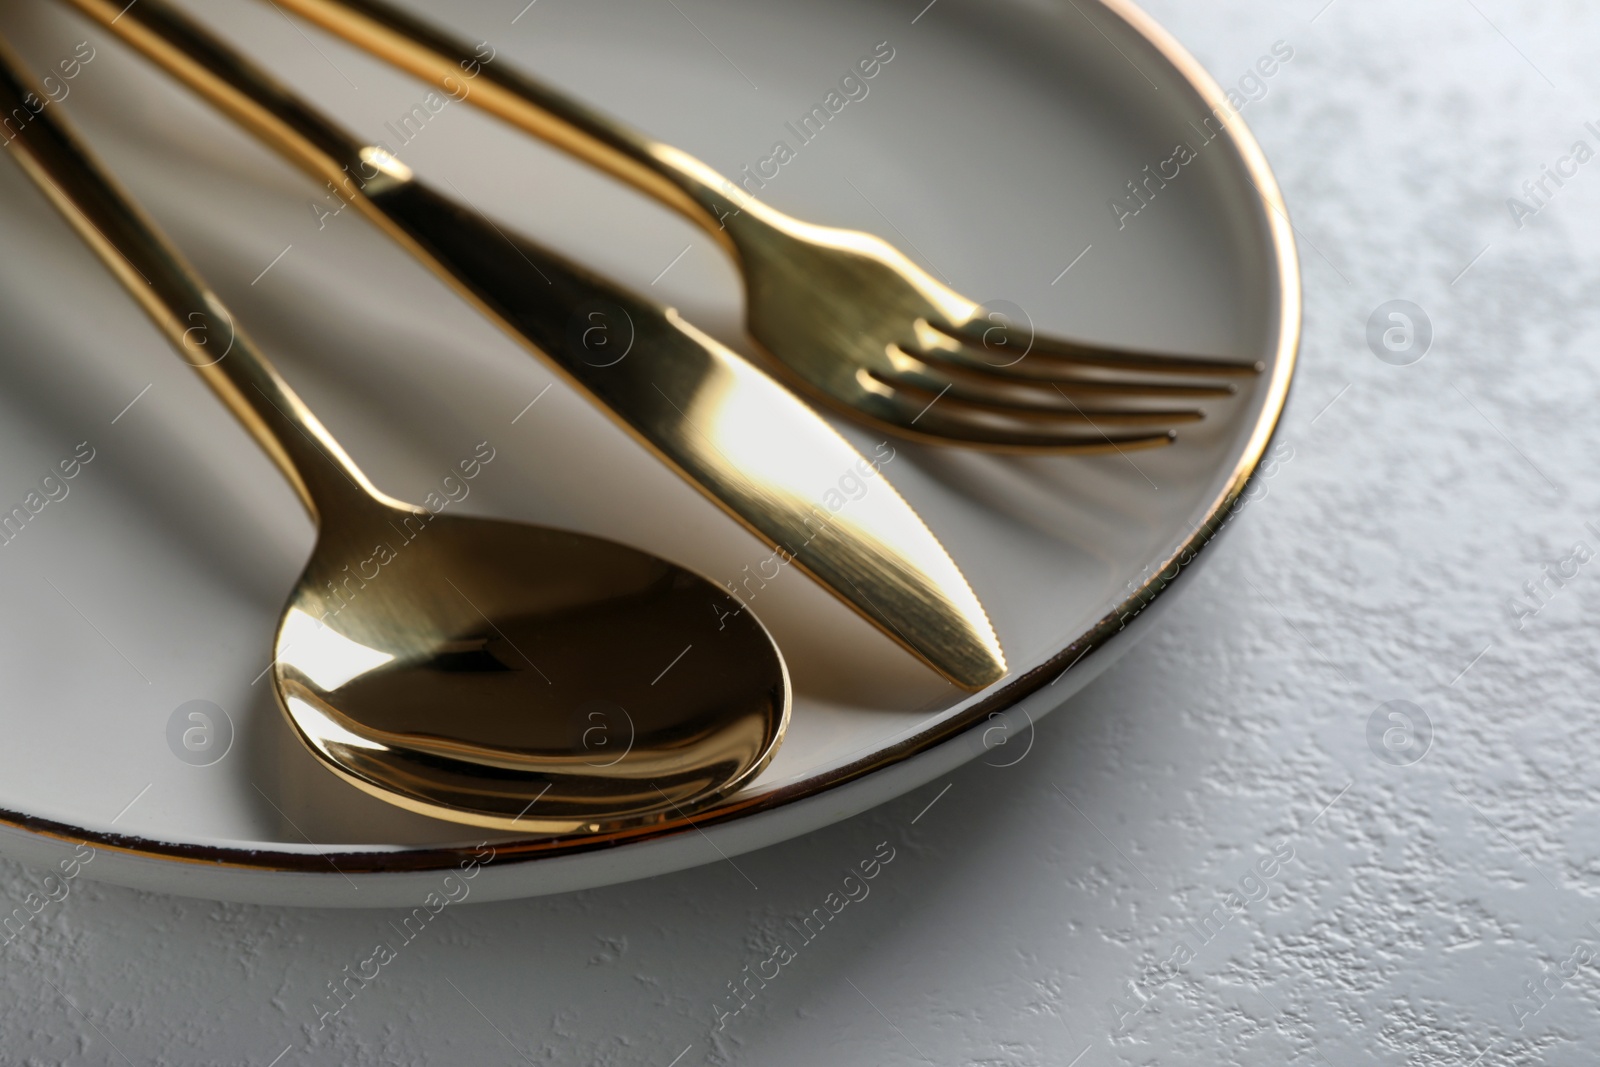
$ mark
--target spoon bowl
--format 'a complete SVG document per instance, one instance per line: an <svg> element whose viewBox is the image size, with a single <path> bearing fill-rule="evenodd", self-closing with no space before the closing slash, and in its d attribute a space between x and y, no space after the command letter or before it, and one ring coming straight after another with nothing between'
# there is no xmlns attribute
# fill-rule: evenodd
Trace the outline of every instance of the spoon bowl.
<svg viewBox="0 0 1600 1067"><path fill-rule="evenodd" d="M763 625L728 592L677 566L604 539L528 525L383 505L353 520L329 521L281 619L273 674L283 706L300 737L328 768L362 789L417 812L492 828L541 832L597 832L667 818L734 791L768 763L787 723L788 681L784 664Z"/></svg>

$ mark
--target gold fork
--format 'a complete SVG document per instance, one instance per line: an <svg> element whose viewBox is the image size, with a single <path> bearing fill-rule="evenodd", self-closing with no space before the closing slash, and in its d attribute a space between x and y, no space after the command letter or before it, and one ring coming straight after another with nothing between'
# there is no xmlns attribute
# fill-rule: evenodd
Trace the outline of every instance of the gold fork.
<svg viewBox="0 0 1600 1067"><path fill-rule="evenodd" d="M809 224L777 211L697 159L629 128L500 62L486 63L479 50L381 0L271 0L318 25L648 193L702 226L733 256L745 280L747 330L786 381L814 400L889 432L935 444L956 444L996 451L1099 452L1166 445L1176 438L1171 426L1203 418L1202 409L1172 402L1229 396L1236 388L1219 378L1260 374L1260 362L1188 358L1136 352L1043 337L1026 337L1020 346L1013 327L929 275L888 242L866 233Z"/></svg>

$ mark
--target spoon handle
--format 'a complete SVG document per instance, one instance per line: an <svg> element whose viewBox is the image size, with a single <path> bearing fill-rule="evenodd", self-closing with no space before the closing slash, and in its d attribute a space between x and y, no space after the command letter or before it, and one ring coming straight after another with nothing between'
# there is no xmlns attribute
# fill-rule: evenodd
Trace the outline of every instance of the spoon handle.
<svg viewBox="0 0 1600 1067"><path fill-rule="evenodd" d="M333 501L351 499L359 488L376 493L350 458L241 331L219 297L207 287L90 152L33 81L7 43L0 38L0 114L9 117L0 134L21 167L147 313L185 361L197 370L282 470L316 520Z"/></svg>

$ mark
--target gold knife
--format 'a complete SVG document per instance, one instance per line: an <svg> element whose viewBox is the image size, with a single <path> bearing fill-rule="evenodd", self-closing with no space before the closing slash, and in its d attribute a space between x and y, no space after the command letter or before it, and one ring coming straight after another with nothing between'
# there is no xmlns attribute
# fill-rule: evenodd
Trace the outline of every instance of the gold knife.
<svg viewBox="0 0 1600 1067"><path fill-rule="evenodd" d="M963 574L919 516L861 453L779 383L677 315L585 270L424 185L394 154L358 140L189 16L162 0L63 0L107 28L283 155L332 187L470 302L596 402L654 454L774 549L774 566L795 564L891 638L961 688L979 690L1007 673L1004 655L987 615ZM868 491L854 499L840 489L875 477Z"/></svg>

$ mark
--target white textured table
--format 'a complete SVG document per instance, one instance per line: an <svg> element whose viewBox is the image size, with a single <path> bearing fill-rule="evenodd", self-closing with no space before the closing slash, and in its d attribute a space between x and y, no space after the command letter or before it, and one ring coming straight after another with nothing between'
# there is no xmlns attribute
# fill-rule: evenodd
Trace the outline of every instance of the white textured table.
<svg viewBox="0 0 1600 1067"><path fill-rule="evenodd" d="M1308 296L1302 370L1279 440L1293 448L1283 465L1157 632L1110 674L1038 728L1031 750L1012 766L971 765L948 782L800 841L655 881L552 899L451 909L335 1001L329 983L372 967L373 945L401 943L398 914L290 911L166 898L74 881L71 895L0 946L0 1058L12 1063L1589 1064L1600 1027L1600 733L1590 723L1596 680L1592 613L1600 605L1600 26L1586 3L1529 0L1156 0L1148 5L1224 83L1255 97L1245 111L1280 176L1299 228ZM1368 343L1368 320L1381 305L1400 298L1420 306L1431 324L1432 349L1378 358ZM0 863L0 899L20 902L42 874ZM1283 41L1294 57L1269 79L1242 82L1255 62ZM1025 739L989 755L991 765L1018 760Z"/></svg>

